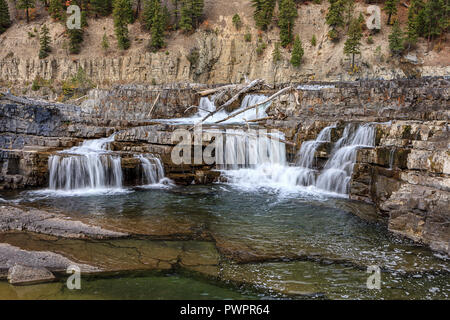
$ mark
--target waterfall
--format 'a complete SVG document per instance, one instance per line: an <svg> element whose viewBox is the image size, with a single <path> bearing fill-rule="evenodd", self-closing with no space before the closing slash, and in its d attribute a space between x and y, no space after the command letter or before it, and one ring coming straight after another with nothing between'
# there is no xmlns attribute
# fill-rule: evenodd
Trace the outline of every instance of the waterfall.
<svg viewBox="0 0 450 320"><path fill-rule="evenodd" d="M107 138L86 141L80 146L74 147L70 149L62 151L57 154L50 157L48 162L49 170L49 185L50 189L57 190L91 189L100 189L111 188L120 189L122 186L122 176L121 161L120 157L109 154L108 148L110 142L114 141L114 135Z"/></svg>
<svg viewBox="0 0 450 320"><path fill-rule="evenodd" d="M300 185L306 186L312 184L314 180L314 174L308 169L288 165L286 158L286 152L284 140L284 136L281 132L275 131L268 133L263 130L258 134L256 130L252 130L248 131L227 129L225 133L225 143L222 139L216 147L219 152L216 152L216 161L218 168L222 170L222 175L227 178L227 181L232 184L246 189L261 188L273 188L287 190L287 189L296 188Z"/></svg>
<svg viewBox="0 0 450 320"><path fill-rule="evenodd" d="M228 169L235 170L241 168L255 168L263 164L277 164L286 165L286 154L285 145L282 141L285 136L281 133L276 131L269 133L263 130L259 132L255 130L243 131L245 130L227 129L223 131L225 139L219 140L216 147L221 152L216 152L216 164L219 169Z"/></svg>
<svg viewBox="0 0 450 320"><path fill-rule="evenodd" d="M141 164L142 172L142 185L150 185L158 183L164 178L164 169L162 163L160 159L152 155L141 155L143 154L135 156L140 160Z"/></svg>
<svg viewBox="0 0 450 320"><path fill-rule="evenodd" d="M216 108L215 102L216 96L210 97L201 97L198 106L198 112L193 116L188 118L158 119L158 121L163 122L165 121L180 124L184 124L197 123L211 112L215 112ZM240 114L235 117L223 122L224 124L237 123L245 123L245 120L253 120L267 117L266 110L271 104L271 102L259 106L256 108L248 110ZM231 113L237 112L263 101L267 98L266 96L257 94L247 94L243 99L238 109ZM226 110L222 110L209 117L204 123L206 124L215 122L223 119L230 115Z"/></svg>
<svg viewBox="0 0 450 320"><path fill-rule="evenodd" d="M336 126L328 126L321 130L321 131L315 140L303 142L299 151L297 154L297 160L296 164L304 169L300 171L300 175L298 181L298 185L306 186L315 185L316 179L316 175L314 167L315 155L318 147L324 143L331 141L331 130Z"/></svg>
<svg viewBox="0 0 450 320"><path fill-rule="evenodd" d="M92 140L86 140L81 145L65 150L61 151L50 157L48 162L49 172L49 189L66 191L77 190L91 190L122 189L123 185L123 178L121 162L121 157L112 153L109 149L109 144L114 141L114 135L107 138ZM159 183L164 177L164 170L160 159L150 154L148 155L136 155L141 164L142 177L141 182L145 185L149 185Z"/></svg>
<svg viewBox="0 0 450 320"><path fill-rule="evenodd" d="M373 126L369 124L360 125L355 132L353 124L348 124L344 130L343 135L336 144L332 152L331 157L326 164L323 171L319 176L316 183L316 187L328 191L343 194L348 193L348 184L350 180L358 149L364 147L374 147L375 143L375 131Z"/></svg>
<svg viewBox="0 0 450 320"><path fill-rule="evenodd" d="M328 126L323 129L319 134L316 139L317 140L307 141L303 142L299 151L297 154L298 161L295 163L301 167L313 169L313 163L315 159L315 154L318 147L322 144L327 142L331 142L331 130L336 126Z"/></svg>
<svg viewBox="0 0 450 320"><path fill-rule="evenodd" d="M336 143L332 151L331 155L322 172L316 179L317 171L314 167L314 159L317 148L323 143L331 142L331 131L335 126L326 127L321 131L316 140L304 142L299 152L296 166L289 166L286 159L286 153L283 133L275 132L268 134L257 134L255 130L246 131L233 129L225 130L225 139L220 139L216 147L216 159L217 167L222 170L222 175L227 178L228 182L241 187L250 188L272 188L288 190L300 187L312 188L316 191L323 191L344 194L348 193L348 184L350 180L358 149L364 147L374 147L375 131L371 123L357 126L350 124L345 127L343 135Z"/></svg>
<svg viewBox="0 0 450 320"><path fill-rule="evenodd" d="M392 170L393 170L394 160L395 162L395 156L396 148L395 146L390 150L389 163L389 169Z"/></svg>

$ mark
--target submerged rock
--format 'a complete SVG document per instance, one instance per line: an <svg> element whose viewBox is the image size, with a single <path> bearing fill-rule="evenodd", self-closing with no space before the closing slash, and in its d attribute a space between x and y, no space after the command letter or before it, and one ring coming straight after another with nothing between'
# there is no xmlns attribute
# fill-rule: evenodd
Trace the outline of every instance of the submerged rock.
<svg viewBox="0 0 450 320"><path fill-rule="evenodd" d="M71 220L67 217L63 215L51 213L35 209L31 209L26 211L17 207L9 206L0 206L0 231L8 231L12 230L23 231L23 230L50 235L68 238L93 238L98 239L126 237L127 233L118 232L107 230L97 226L92 226L79 221Z"/></svg>

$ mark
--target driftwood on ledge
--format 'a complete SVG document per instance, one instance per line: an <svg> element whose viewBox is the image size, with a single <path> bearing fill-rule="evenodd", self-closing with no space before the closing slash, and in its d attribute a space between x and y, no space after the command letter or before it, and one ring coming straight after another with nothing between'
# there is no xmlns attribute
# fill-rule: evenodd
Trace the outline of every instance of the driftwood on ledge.
<svg viewBox="0 0 450 320"><path fill-rule="evenodd" d="M238 99L241 95L246 93L250 91L256 86L260 85L264 83L264 80L260 79L256 79L251 82L247 85L241 89L230 99L219 107L214 111L209 113L209 114L202 118L202 119L197 125L202 123L207 119L217 113L221 111L230 105Z"/></svg>
<svg viewBox="0 0 450 320"><path fill-rule="evenodd" d="M257 107L261 105L265 104L271 101L277 97L285 93L294 89L294 87L290 86L287 87L282 89L277 92L270 97L258 103L243 109L232 114L225 118L215 122L216 123L220 123L228 120L240 114Z"/></svg>

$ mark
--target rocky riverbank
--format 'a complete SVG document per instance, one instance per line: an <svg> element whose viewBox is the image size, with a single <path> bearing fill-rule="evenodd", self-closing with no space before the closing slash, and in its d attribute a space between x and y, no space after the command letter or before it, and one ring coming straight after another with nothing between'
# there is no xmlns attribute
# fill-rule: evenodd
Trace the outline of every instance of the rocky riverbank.
<svg viewBox="0 0 450 320"><path fill-rule="evenodd" d="M350 183L349 199L367 202L375 207L378 213L375 218L386 218L391 231L428 245L435 250L449 253L450 215L448 208L450 187L449 132L449 81L444 78L424 78L413 80L372 81L298 84L294 94L284 95L274 101L267 112L275 118L264 121L261 126L283 131L287 140L294 144L287 146L288 157L293 163L296 154L306 140L314 140L323 128L333 125L332 140L337 141L348 123L376 123L376 147L359 149L356 163ZM167 176L179 184L209 183L219 178L211 165L173 165L169 155L175 143L171 139L171 133L181 126L154 122L159 118L176 118L189 116L196 112L194 106L199 104L198 89L206 86L130 86L116 86L108 90L93 89L84 100L73 106L55 104L43 105L33 101L18 102L1 96L0 120L1 170L0 185L4 190L48 186L48 158L56 151L80 144L82 140L105 137L117 131L112 148L122 159L125 185L133 185L140 164L135 155L139 153L155 153L161 158ZM319 171L329 157L331 150L325 143L317 152ZM272 89L260 93L270 94L278 89Z"/></svg>

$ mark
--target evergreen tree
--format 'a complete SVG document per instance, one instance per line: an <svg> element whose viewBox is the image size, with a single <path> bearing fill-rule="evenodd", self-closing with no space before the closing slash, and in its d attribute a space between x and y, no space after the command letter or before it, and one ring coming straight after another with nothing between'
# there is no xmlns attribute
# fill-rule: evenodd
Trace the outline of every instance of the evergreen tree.
<svg viewBox="0 0 450 320"><path fill-rule="evenodd" d="M404 48L403 41L403 33L400 27L398 20L394 23L394 25L392 31L388 38L389 38L389 47L393 55L398 55L402 52Z"/></svg>
<svg viewBox="0 0 450 320"><path fill-rule="evenodd" d="M450 10L450 6L448 5L448 1L444 0L428 0L423 10L423 24L422 31L423 29L423 34L427 39L428 43L437 36L441 35L445 31L448 26L449 22Z"/></svg>
<svg viewBox="0 0 450 320"><path fill-rule="evenodd" d="M233 17L232 20L233 24L238 31L242 25L242 22L240 17L239 14L236 13Z"/></svg>
<svg viewBox="0 0 450 320"><path fill-rule="evenodd" d="M69 38L69 50L70 54L76 54L80 53L81 49L81 44L83 40L83 29L67 29L67 31Z"/></svg>
<svg viewBox="0 0 450 320"><path fill-rule="evenodd" d="M95 15L95 17L102 16L108 16L112 11L113 5L112 0L90 0L90 7L93 12Z"/></svg>
<svg viewBox="0 0 450 320"><path fill-rule="evenodd" d="M424 5L422 0L412 0L408 9L408 18L406 35L405 42L408 46L408 50L412 46L416 44L419 34L419 12L423 9Z"/></svg>
<svg viewBox="0 0 450 320"><path fill-rule="evenodd" d="M26 13L27 23L29 23L29 9L31 8L35 8L35 0L18 0L17 4L17 8L26 10Z"/></svg>
<svg viewBox="0 0 450 320"><path fill-rule="evenodd" d="M317 42L317 40L315 35L314 33L311 39L311 44L312 46L316 46Z"/></svg>
<svg viewBox="0 0 450 320"><path fill-rule="evenodd" d="M295 20L298 16L296 6L293 0L281 0L280 5L279 23L280 31L280 35L281 44L284 48L293 41L293 32Z"/></svg>
<svg viewBox="0 0 450 320"><path fill-rule="evenodd" d="M388 14L388 18L387 22L388 26L390 23L391 17L397 13L397 7L399 0L386 0L385 5L383 9Z"/></svg>
<svg viewBox="0 0 450 320"><path fill-rule="evenodd" d="M11 23L8 6L6 0L0 0L0 34L1 34L6 31L6 30L11 24Z"/></svg>
<svg viewBox="0 0 450 320"><path fill-rule="evenodd" d="M144 9L142 14L142 18L144 25L145 29L150 30L151 30L152 25L155 14L156 8L161 5L160 0L147 0L144 4Z"/></svg>
<svg viewBox="0 0 450 320"><path fill-rule="evenodd" d="M46 58L49 54L51 52L50 43L49 29L48 28L45 24L41 29L39 40L40 44L39 58L42 59Z"/></svg>
<svg viewBox="0 0 450 320"><path fill-rule="evenodd" d="M173 10L175 18L175 29L178 29L179 17L180 13L179 10L179 5L181 0L171 0L172 3L174 7L174 10Z"/></svg>
<svg viewBox="0 0 450 320"><path fill-rule="evenodd" d="M276 0L252 0L252 5L254 8L254 19L257 27L261 30L267 30L267 27L271 24L273 15L273 12L276 4Z"/></svg>
<svg viewBox="0 0 450 320"><path fill-rule="evenodd" d="M303 50L301 41L298 35L297 35L294 41L291 58L291 64L295 67L299 67L301 64L302 58L304 54L304 50Z"/></svg>
<svg viewBox="0 0 450 320"><path fill-rule="evenodd" d="M332 28L327 35L333 40L339 40L339 33L337 29L345 24L344 16L345 2L347 0L329 0L330 6L326 16L326 23Z"/></svg>
<svg viewBox="0 0 450 320"><path fill-rule="evenodd" d="M344 20L345 24L347 27L347 31L348 31L352 21L354 12L355 5L354 0L344 0Z"/></svg>
<svg viewBox="0 0 450 320"><path fill-rule="evenodd" d="M48 11L51 17L56 20L61 20L63 16L63 8L61 0L50 0L49 5Z"/></svg>
<svg viewBox="0 0 450 320"><path fill-rule="evenodd" d="M193 30L198 27L199 24L203 15L204 4L204 0L181 0L181 9L180 16L181 14L179 26L183 31L188 32Z"/></svg>
<svg viewBox="0 0 450 320"><path fill-rule="evenodd" d="M326 23L335 29L344 25L344 14L345 4L344 0L329 0L330 4L329 10L326 16Z"/></svg>
<svg viewBox="0 0 450 320"><path fill-rule="evenodd" d="M273 59L273 63L277 64L280 60L281 62L281 57L280 48L279 50L280 43L278 42L276 42L275 45L272 55Z"/></svg>
<svg viewBox="0 0 450 320"><path fill-rule="evenodd" d="M130 41L128 37L128 24L132 22L133 18L132 6L130 0L114 0L113 5L113 14L114 26L119 48L126 51L130 46Z"/></svg>
<svg viewBox="0 0 450 320"><path fill-rule="evenodd" d="M165 45L164 40L165 21L163 10L160 3L158 1L155 10L151 29L151 33L152 37L151 39L150 48L154 51L156 51L161 48Z"/></svg>
<svg viewBox="0 0 450 320"><path fill-rule="evenodd" d="M348 37L344 45L344 53L347 55L351 55L352 57L352 70L354 69L355 63L355 56L356 54L360 54L360 50L359 48L361 44L360 39L361 41L362 34L361 25L358 19L353 19L350 25L348 32Z"/></svg>
<svg viewBox="0 0 450 320"><path fill-rule="evenodd" d="M102 38L102 41L101 46L102 44L102 48L106 54L107 50L108 52L109 46L109 42L106 34L105 32Z"/></svg>

